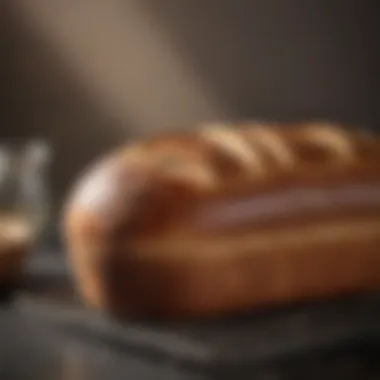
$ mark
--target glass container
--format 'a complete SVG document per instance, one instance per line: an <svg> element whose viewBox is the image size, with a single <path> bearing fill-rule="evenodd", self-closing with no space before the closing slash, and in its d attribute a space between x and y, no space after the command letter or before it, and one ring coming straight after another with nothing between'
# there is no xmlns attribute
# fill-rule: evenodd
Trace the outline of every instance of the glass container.
<svg viewBox="0 0 380 380"><path fill-rule="evenodd" d="M47 172L51 158L51 151L49 145L43 140L5 141L0 140L0 293L6 287L18 280L29 252L41 237L46 228L50 210L50 196L47 178Z"/></svg>

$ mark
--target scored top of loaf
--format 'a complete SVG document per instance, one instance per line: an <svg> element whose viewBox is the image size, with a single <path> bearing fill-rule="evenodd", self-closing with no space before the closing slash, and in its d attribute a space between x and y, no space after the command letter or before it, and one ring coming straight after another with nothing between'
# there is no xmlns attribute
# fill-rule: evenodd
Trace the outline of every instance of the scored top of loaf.
<svg viewBox="0 0 380 380"><path fill-rule="evenodd" d="M212 190L225 186L226 182L254 179L258 183L274 175L300 170L324 170L332 167L344 169L376 155L375 137L350 130L334 124L317 122L286 126L251 122L239 124L210 123L202 126L194 133L188 135L166 136L149 140L125 150L126 156L143 164L153 172L168 179L179 180L195 187Z"/></svg>
<svg viewBox="0 0 380 380"><path fill-rule="evenodd" d="M123 225L120 231L127 231L137 237L140 232L142 237L146 231L158 231L165 229L167 224L179 224L186 220L190 222L189 215L196 209L209 210L208 205L224 199L238 199L245 196L258 196L275 191L286 198L286 188L321 188L335 184L349 187L358 183L378 183L380 174L379 139L375 136L367 135L332 124L320 123L308 123L288 126L271 124L247 123L230 125L214 123L202 126L197 131L187 134L180 134L155 137L130 145L114 152L100 161L82 176L66 205L66 215L71 231L78 231L91 220L109 229Z"/></svg>

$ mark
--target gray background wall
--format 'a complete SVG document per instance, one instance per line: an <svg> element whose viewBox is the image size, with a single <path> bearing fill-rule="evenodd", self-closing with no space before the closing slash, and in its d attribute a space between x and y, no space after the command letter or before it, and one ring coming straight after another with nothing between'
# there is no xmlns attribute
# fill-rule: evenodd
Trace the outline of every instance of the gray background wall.
<svg viewBox="0 0 380 380"><path fill-rule="evenodd" d="M4 106L1 115L1 136L15 135L19 136L42 135L51 140L56 152L52 175L53 191L57 200L65 193L68 185L81 168L93 158L126 138L142 135L167 128L189 128L193 122L211 119L260 117L283 120L314 118L323 118L375 127L379 125L380 115L377 1L247 0L150 0L121 1L111 0L19 0L4 2L4 11L0 12L2 34L3 66L1 73L4 85L1 94Z"/></svg>

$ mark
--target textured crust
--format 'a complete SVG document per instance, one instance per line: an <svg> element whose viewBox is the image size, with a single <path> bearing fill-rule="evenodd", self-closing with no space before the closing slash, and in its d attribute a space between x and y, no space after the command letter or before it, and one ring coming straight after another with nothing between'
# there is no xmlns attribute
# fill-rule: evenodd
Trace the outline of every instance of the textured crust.
<svg viewBox="0 0 380 380"><path fill-rule="evenodd" d="M181 316L220 314L249 309L254 306L331 295L372 288L380 284L380 253L377 247L380 242L380 144L378 138L329 124L313 123L286 126L243 123L239 125L206 125L193 134L158 137L123 148L103 159L82 177L67 203L64 226L68 249L80 290L89 304L122 315L140 314L144 315Z"/></svg>

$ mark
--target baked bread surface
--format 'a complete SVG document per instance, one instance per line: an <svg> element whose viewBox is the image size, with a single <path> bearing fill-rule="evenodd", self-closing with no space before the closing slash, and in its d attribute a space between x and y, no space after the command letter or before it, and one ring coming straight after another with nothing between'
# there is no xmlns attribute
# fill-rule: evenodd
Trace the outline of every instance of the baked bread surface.
<svg viewBox="0 0 380 380"><path fill-rule="evenodd" d="M380 285L380 159L379 137L327 123L308 123L288 125L242 123L238 124L207 124L192 133L160 136L123 147L102 158L81 176L66 204L64 225L68 250L79 288L85 299L90 305L121 315L195 316L222 314L251 309L255 307L371 289Z"/></svg>

